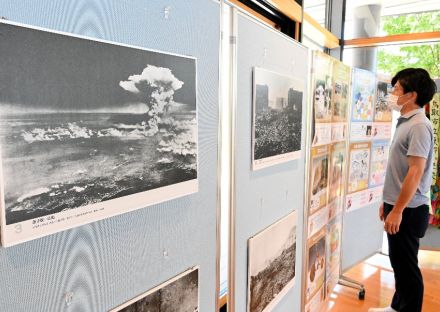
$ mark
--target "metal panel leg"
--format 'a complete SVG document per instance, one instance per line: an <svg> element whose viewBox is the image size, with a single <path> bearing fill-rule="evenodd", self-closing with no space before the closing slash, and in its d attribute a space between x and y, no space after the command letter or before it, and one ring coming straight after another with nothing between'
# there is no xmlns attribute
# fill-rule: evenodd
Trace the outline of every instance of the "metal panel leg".
<svg viewBox="0 0 440 312"><path fill-rule="evenodd" d="M359 290L358 296L359 300L364 300L365 298L365 290L364 285L352 279L342 276L339 279L338 284L340 285Z"/></svg>

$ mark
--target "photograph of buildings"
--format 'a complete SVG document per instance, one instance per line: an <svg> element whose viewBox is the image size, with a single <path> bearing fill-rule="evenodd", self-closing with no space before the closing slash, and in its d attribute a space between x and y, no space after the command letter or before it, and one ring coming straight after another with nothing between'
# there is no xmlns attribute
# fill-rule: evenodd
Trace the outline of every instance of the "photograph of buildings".
<svg viewBox="0 0 440 312"><path fill-rule="evenodd" d="M254 99L253 122L253 169L260 169L275 164L291 160L300 157L302 134L302 122L304 82L295 78L283 75L259 68L254 68Z"/></svg>

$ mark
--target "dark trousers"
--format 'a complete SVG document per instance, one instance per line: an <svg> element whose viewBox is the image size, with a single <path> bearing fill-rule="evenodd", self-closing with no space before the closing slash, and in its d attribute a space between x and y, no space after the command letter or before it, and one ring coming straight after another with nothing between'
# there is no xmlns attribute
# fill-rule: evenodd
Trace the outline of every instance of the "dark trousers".
<svg viewBox="0 0 440 312"><path fill-rule="evenodd" d="M422 275L418 265L418 260L419 240L424 236L428 226L429 218L429 208L426 204L415 208L408 208L404 209L400 228L398 233L393 235L388 234L389 256L392 267L394 271L395 283L395 293L392 300L391 307L395 310L401 312L421 312L423 300L424 287ZM384 210L385 216L387 216L394 206L384 203Z"/></svg>

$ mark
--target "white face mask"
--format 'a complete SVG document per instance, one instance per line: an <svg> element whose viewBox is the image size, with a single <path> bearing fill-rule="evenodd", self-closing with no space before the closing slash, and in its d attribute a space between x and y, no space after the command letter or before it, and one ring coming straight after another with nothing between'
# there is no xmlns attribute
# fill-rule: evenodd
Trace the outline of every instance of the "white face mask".
<svg viewBox="0 0 440 312"><path fill-rule="evenodd" d="M389 108L395 111L400 112L403 106L404 105L398 105L397 102L399 98L400 97L392 94L388 94L387 97L387 104L388 108Z"/></svg>

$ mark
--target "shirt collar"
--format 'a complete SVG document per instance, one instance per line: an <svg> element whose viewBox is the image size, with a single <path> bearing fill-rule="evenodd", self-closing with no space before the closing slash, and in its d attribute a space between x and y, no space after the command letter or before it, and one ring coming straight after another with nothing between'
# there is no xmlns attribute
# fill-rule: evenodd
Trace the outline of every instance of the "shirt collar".
<svg viewBox="0 0 440 312"><path fill-rule="evenodd" d="M424 109L422 108L418 108L420 109L415 109L407 113L406 114L399 117L398 120L396 127L396 128L402 123L407 121L413 117L418 114L424 114Z"/></svg>
<svg viewBox="0 0 440 312"><path fill-rule="evenodd" d="M420 113L424 113L424 109L422 108L418 108L420 109L415 109L399 117L399 119L409 119L415 115Z"/></svg>

